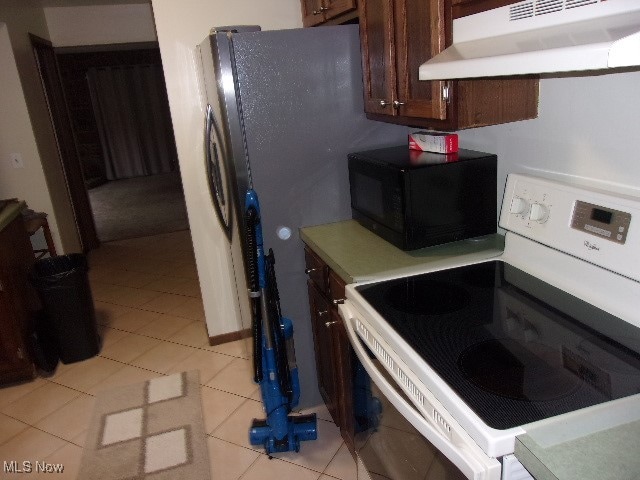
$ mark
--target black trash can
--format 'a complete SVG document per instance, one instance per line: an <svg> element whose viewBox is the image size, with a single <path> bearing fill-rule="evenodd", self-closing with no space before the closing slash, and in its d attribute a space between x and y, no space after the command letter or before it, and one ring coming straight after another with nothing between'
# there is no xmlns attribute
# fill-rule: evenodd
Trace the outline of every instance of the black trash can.
<svg viewBox="0 0 640 480"><path fill-rule="evenodd" d="M30 279L39 294L47 320L50 323L54 341L57 343L60 359L64 364L85 360L94 356L99 352L100 344L97 328L93 301L88 276L88 264L85 256L81 254L71 254L37 260L31 272Z"/></svg>

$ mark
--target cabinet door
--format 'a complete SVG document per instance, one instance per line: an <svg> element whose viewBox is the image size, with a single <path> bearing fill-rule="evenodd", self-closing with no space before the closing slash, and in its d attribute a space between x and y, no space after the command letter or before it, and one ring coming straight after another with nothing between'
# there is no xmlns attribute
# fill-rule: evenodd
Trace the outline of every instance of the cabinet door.
<svg viewBox="0 0 640 480"><path fill-rule="evenodd" d="M304 250L305 256L305 262L306 268L305 272L323 295L329 295L329 282L328 284L329 269L322 259L321 259L312 251L306 246Z"/></svg>
<svg viewBox="0 0 640 480"><path fill-rule="evenodd" d="M325 17L327 21L328 20L348 12L355 10L357 7L356 0L324 0L324 4L326 5Z"/></svg>
<svg viewBox="0 0 640 480"><path fill-rule="evenodd" d="M394 0L360 0L359 8L364 90L364 108L367 113L394 115L392 104L396 97L396 68L394 32Z"/></svg>
<svg viewBox="0 0 640 480"><path fill-rule="evenodd" d="M443 96L443 91L447 82L437 81L419 81L418 76L418 70L420 65L442 51L445 47L445 23L444 0L396 0L395 7L395 39L397 74L397 113L403 116L444 120L447 114L447 104Z"/></svg>
<svg viewBox="0 0 640 480"><path fill-rule="evenodd" d="M340 425L340 419L339 415L335 373L333 361L334 351L334 345L332 331L335 325L331 320L331 310L328 302L309 279L308 284L308 288L310 307L310 312L314 341L315 356L319 390L332 417L336 425Z"/></svg>
<svg viewBox="0 0 640 480"><path fill-rule="evenodd" d="M325 10L322 5L320 0L301 0L302 18L304 27L308 27L317 25L325 21L325 16L324 12Z"/></svg>
<svg viewBox="0 0 640 480"><path fill-rule="evenodd" d="M328 279L328 288L329 298L334 306L337 306L339 303L343 303L345 299L345 283L333 270L329 270Z"/></svg>
<svg viewBox="0 0 640 480"><path fill-rule="evenodd" d="M21 215L8 224L0 233L0 385L26 379L33 378L34 368L25 346L26 335L30 328L34 314L38 307L38 303L35 293L28 280L28 272L34 261L33 251Z"/></svg>
<svg viewBox="0 0 640 480"><path fill-rule="evenodd" d="M33 366L27 356L27 353L21 337L21 331L19 321L17 317L19 311L16 304L10 297L10 293L0 285L0 329L0 385L31 378L33 377Z"/></svg>
<svg viewBox="0 0 640 480"><path fill-rule="evenodd" d="M355 426L353 406L353 382L351 358L353 352L343 320L336 309L332 309L332 321L335 322L333 330L334 334L333 342L335 346L336 365L340 413L341 423L338 425L344 440L351 453L355 453L354 439L355 431Z"/></svg>

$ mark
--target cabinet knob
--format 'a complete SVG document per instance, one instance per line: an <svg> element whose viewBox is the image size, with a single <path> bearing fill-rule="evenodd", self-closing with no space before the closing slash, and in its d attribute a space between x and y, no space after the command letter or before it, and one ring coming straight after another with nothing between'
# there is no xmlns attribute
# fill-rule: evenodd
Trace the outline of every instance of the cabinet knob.
<svg viewBox="0 0 640 480"><path fill-rule="evenodd" d="M318 268L306 268L305 270L305 274L309 275L309 274L318 270Z"/></svg>
<svg viewBox="0 0 640 480"><path fill-rule="evenodd" d="M330 328L331 325L338 323L338 321L336 320L334 321L329 321L325 323L325 326L328 328Z"/></svg>
<svg viewBox="0 0 640 480"><path fill-rule="evenodd" d="M393 102L393 106L396 110L397 109L401 106L405 105L405 102L401 102L397 100L394 100Z"/></svg>
<svg viewBox="0 0 640 480"><path fill-rule="evenodd" d="M344 303L345 299L335 299L331 302L335 305L345 304Z"/></svg>
<svg viewBox="0 0 640 480"><path fill-rule="evenodd" d="M318 311L317 313L318 317L321 317L327 314L328 312L328 310L324 310L322 311Z"/></svg>
<svg viewBox="0 0 640 480"><path fill-rule="evenodd" d="M322 6L317 10L313 10L312 13L314 15L318 15L324 13L324 12L329 10L329 7Z"/></svg>
<svg viewBox="0 0 640 480"><path fill-rule="evenodd" d="M380 100L379 105L380 103L380 106L384 108L385 107L391 104L389 103L391 102L387 102L386 100Z"/></svg>

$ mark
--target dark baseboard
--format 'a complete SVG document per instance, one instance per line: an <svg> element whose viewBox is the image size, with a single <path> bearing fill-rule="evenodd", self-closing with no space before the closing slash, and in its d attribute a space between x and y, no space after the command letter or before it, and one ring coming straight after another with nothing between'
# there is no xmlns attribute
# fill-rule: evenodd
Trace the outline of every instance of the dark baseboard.
<svg viewBox="0 0 640 480"><path fill-rule="evenodd" d="M218 335L209 338L209 345L212 346L251 337L251 329L246 329L244 330Z"/></svg>

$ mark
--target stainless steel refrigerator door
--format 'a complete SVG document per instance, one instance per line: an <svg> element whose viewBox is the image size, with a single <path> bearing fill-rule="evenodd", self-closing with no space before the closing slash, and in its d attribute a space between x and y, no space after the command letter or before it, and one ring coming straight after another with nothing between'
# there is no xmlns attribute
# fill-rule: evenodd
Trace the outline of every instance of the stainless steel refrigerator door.
<svg viewBox="0 0 640 480"><path fill-rule="evenodd" d="M244 234L244 213L245 195L251 184L249 165L246 148L246 140L238 80L237 76L233 41L236 35L259 32L259 26L238 26L236 27L222 27L214 28L211 35L200 46L203 56L204 74L207 97L210 101L220 125L220 138L225 147L224 166L228 180L228 199L235 223L232 227L239 232L234 240L242 251L241 258L235 259L234 263L241 269L246 282L244 259L246 252ZM205 59L206 54L209 58Z"/></svg>
<svg viewBox="0 0 640 480"><path fill-rule="evenodd" d="M232 280L232 297L238 316L237 326L232 330L228 329L230 319L210 319L213 315L208 313L207 322L210 335L216 336L222 334L248 330L251 322L250 306L246 293L246 279L243 255L244 241L241 220L242 204L237 194L234 156L244 157L244 150L237 151L231 139L241 136L238 107L235 96L235 86L229 41L225 32L209 36L199 46L202 88L204 95L205 124L204 147L204 173L207 177L207 184L210 190L210 197L229 247L227 258L212 271L217 283ZM220 322L226 327L221 332L217 327ZM232 268L228 272L224 265L228 262Z"/></svg>
<svg viewBox="0 0 640 480"><path fill-rule="evenodd" d="M219 122L216 118L213 107L208 103L205 115L205 132L204 136L205 142L204 148L205 152L205 161L209 190L216 215L223 231L230 242L232 240L233 228L233 217L231 209L231 205L229 177L226 165L228 165L227 154L221 135L220 126Z"/></svg>

